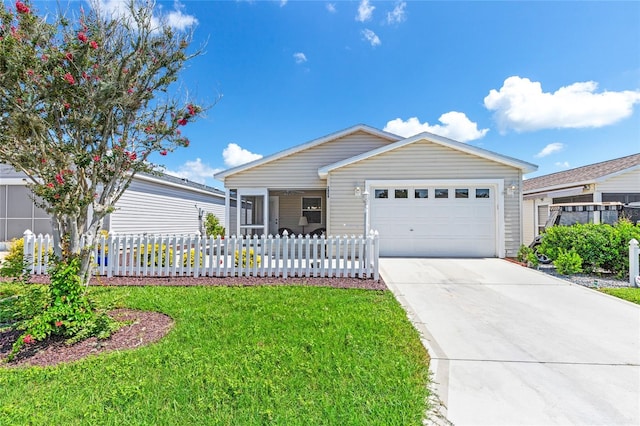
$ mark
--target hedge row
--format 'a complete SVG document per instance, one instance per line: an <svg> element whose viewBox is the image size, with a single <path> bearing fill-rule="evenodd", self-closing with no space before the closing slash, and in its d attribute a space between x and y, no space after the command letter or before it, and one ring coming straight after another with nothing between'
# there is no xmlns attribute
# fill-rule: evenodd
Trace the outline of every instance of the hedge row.
<svg viewBox="0 0 640 426"><path fill-rule="evenodd" d="M570 226L554 226L546 230L538 251L555 262L561 254L573 250L582 258L582 270L587 273L592 273L601 269L608 271L621 278L628 275L629 261L629 241L634 238L640 242L640 225L633 225L629 220L621 220L612 226L607 224L577 224Z"/></svg>

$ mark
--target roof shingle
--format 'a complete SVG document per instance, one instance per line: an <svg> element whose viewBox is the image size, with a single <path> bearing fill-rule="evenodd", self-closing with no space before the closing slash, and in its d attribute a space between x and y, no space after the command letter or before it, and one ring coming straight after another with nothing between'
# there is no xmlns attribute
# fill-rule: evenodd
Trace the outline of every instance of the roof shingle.
<svg viewBox="0 0 640 426"><path fill-rule="evenodd" d="M640 153L576 168L560 172L550 174L524 180L523 185L524 193L534 192L539 189L575 184L592 181L604 176L606 176L631 167L640 165Z"/></svg>

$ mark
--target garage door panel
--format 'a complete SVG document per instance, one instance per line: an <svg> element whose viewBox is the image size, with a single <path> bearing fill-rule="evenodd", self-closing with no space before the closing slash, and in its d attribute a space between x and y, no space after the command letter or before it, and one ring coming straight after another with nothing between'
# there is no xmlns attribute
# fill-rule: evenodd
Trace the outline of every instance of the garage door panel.
<svg viewBox="0 0 640 426"><path fill-rule="evenodd" d="M469 198L455 198L455 188L449 187L449 198L437 198L418 199L414 198L414 188L409 188L409 199L399 199L392 198L384 199L373 199L371 203L371 227L378 230L380 237L380 253L384 255L407 256L449 256L492 257L496 255L496 209L495 190L490 190L491 198L475 198L475 188L470 182L468 189ZM433 197L436 186L421 185L420 189L429 188L429 195Z"/></svg>

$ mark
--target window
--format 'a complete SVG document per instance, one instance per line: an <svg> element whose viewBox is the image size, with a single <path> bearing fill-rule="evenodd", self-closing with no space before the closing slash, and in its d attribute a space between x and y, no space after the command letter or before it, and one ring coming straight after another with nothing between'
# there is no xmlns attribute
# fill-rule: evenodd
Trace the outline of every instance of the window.
<svg viewBox="0 0 640 426"><path fill-rule="evenodd" d="M455 192L455 198L469 198L469 190L467 189L456 189Z"/></svg>
<svg viewBox="0 0 640 426"><path fill-rule="evenodd" d="M475 190L475 197L478 198L490 198L490 190L487 188L479 188Z"/></svg>
<svg viewBox="0 0 640 426"><path fill-rule="evenodd" d="M302 197L302 216L306 217L309 224L322 224L322 197Z"/></svg>
<svg viewBox="0 0 640 426"><path fill-rule="evenodd" d="M414 197L417 199L428 198L428 189L415 189Z"/></svg>
<svg viewBox="0 0 640 426"><path fill-rule="evenodd" d="M395 192L395 198L398 199L404 199L408 198L408 190L406 189L396 189Z"/></svg>
<svg viewBox="0 0 640 426"><path fill-rule="evenodd" d="M448 198L448 189L437 189L436 187L435 192L435 198Z"/></svg>
<svg viewBox="0 0 640 426"><path fill-rule="evenodd" d="M375 198L380 199L384 198L384 199L388 198L388 190L386 189L376 189L374 193L375 197Z"/></svg>

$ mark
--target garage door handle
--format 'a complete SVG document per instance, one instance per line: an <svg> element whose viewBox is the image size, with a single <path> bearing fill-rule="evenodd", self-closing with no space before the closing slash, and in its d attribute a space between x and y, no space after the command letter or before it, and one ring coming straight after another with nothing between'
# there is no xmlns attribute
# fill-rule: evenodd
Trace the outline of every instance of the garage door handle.
<svg viewBox="0 0 640 426"><path fill-rule="evenodd" d="M413 228L408 229L411 231L413 231Z"/></svg>

